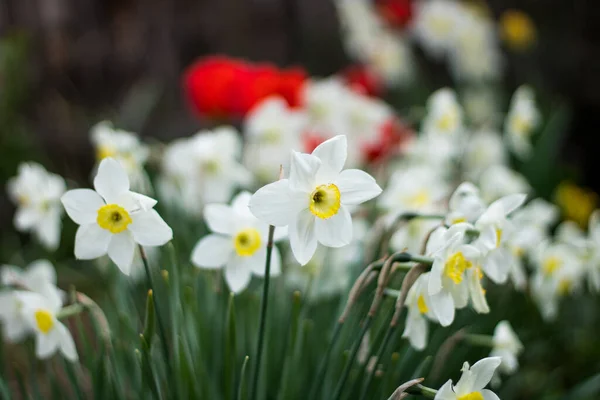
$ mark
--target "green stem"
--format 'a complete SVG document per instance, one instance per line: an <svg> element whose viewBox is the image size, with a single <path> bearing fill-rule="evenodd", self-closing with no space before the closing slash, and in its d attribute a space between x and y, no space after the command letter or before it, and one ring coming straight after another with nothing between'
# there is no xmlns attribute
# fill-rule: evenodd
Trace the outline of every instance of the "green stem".
<svg viewBox="0 0 600 400"><path fill-rule="evenodd" d="M465 340L469 343L474 345L486 347L494 347L494 344L493 337L488 335L474 334L469 334L465 336Z"/></svg>
<svg viewBox="0 0 600 400"><path fill-rule="evenodd" d="M383 340L380 346L374 362L373 364L373 368L369 371L364 384L362 392L360 398L361 400L366 399L369 387L374 374L378 364L389 342L393 336L396 331L396 325L390 325L387 330Z"/></svg>
<svg viewBox="0 0 600 400"><path fill-rule="evenodd" d="M254 367L254 373L250 399L255 400L260 376L260 372L264 342L269 292L270 274L271 263L273 244L273 239L275 227L273 226L269 226L266 260L265 265L265 273L262 298L261 301L261 309L257 345L256 356Z"/></svg>
<svg viewBox="0 0 600 400"><path fill-rule="evenodd" d="M163 356L165 360L170 378L174 384L172 385L174 394L174 398L178 398L178 386L174 379L174 372L169 353L168 341L167 341L164 322L162 318L157 300L157 293L155 289L154 281L152 275L145 252L142 246L138 244L141 258L143 263L149 286L152 291L152 296L156 317L156 321L158 326L158 330L162 345ZM149 341L152 338L148 338Z"/></svg>
<svg viewBox="0 0 600 400"><path fill-rule="evenodd" d="M364 336L370 327L373 317L369 315L365 319L363 327L357 339L354 344L349 358L347 362L343 371L342 376L335 390L334 394L331 399L334 400L339 400L345 387L345 384L347 380L362 342Z"/></svg>
<svg viewBox="0 0 600 400"><path fill-rule="evenodd" d="M64 307L58 312L56 316L58 319L62 319L70 317L78 314L82 312L85 308L82 304L78 303Z"/></svg>
<svg viewBox="0 0 600 400"><path fill-rule="evenodd" d="M316 399L318 398L317 394L324 379L325 374L327 369L331 353L339 337L343 323L344 322L337 321L329 344L325 354L318 368L318 371L310 391L308 399Z"/></svg>

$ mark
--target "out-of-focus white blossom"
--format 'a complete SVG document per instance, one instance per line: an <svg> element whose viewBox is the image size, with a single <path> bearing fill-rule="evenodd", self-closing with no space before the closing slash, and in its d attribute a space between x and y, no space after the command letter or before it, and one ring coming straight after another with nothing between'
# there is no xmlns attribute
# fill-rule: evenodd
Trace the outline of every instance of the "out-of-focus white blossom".
<svg viewBox="0 0 600 400"><path fill-rule="evenodd" d="M525 158L529 156L532 150L531 137L537 128L540 122L540 114L535 101L533 90L526 86L521 86L516 91L511 101L509 112L506 118L504 127L506 140L509 147L518 157Z"/></svg>

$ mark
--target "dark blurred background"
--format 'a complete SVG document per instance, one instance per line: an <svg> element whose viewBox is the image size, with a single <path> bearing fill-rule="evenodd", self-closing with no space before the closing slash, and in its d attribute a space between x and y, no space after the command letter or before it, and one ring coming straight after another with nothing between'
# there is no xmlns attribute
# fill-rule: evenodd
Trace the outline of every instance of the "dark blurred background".
<svg viewBox="0 0 600 400"><path fill-rule="evenodd" d="M138 132L142 136L163 140L190 134L207 123L189 113L180 85L182 70L199 56L218 53L259 61L269 61L281 66L302 65L311 75L325 76L338 72L351 63L344 53L337 16L333 3L326 0L0 0L0 54L4 67L0 75L0 131L1 157L15 160L1 163L0 177L3 182L15 173L18 161L35 158L66 177L85 180L94 160L88 138L89 126L102 119L112 119L121 127ZM530 54L507 54L506 84L510 90L531 80L543 83L545 92L571 107L571 118L561 146L561 161L579 168L578 181L600 192L600 178L597 173L596 131L600 123L600 41L596 26L600 18L599 0L489 0L487 4L496 18L506 9L517 8L528 13L537 25L539 43ZM433 66L433 86L452 84L445 69ZM12 215L6 197L2 194L0 225L4 227Z"/></svg>

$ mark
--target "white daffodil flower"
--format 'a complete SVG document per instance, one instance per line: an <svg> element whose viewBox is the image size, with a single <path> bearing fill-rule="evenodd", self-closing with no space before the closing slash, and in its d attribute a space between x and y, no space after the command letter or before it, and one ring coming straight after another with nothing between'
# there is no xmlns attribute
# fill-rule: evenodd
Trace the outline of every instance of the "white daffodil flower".
<svg viewBox="0 0 600 400"><path fill-rule="evenodd" d="M405 305L408 309L408 314L406 320L405 328L402 337L408 338L411 346L417 350L422 350L426 347L428 339L428 319L437 323L437 319L431 308L431 300L428 293L429 277L430 273L426 273L419 276L409 291L406 300Z"/></svg>
<svg viewBox="0 0 600 400"><path fill-rule="evenodd" d="M502 198L493 202L481 216L476 221L475 226L480 232L480 236L473 244L477 246L484 256L482 263L483 270L488 277L496 283L504 283L506 280L511 267L509 263L512 259L509 250L505 244L512 233L513 227L507 216L520 207L524 202L526 198L526 194L513 194Z"/></svg>
<svg viewBox="0 0 600 400"><path fill-rule="evenodd" d="M145 193L151 193L151 185L148 177L144 169L144 166L150 154L149 147L142 143L136 134L122 130L114 128L111 122L107 121L102 121L93 126L90 133L92 142L95 148L97 161L99 162L108 157L115 159L123 165L127 172L133 189Z"/></svg>
<svg viewBox="0 0 600 400"><path fill-rule="evenodd" d="M28 267L24 270L18 267L10 265L2 265L0 273L0 279L2 284L32 291L42 295L47 298L50 303L62 306L64 299L64 292L56 287L56 274L54 266L47 260L36 260L28 265Z"/></svg>
<svg viewBox="0 0 600 400"><path fill-rule="evenodd" d="M3 331L3 338L9 342L14 343L22 341L30 331L30 327L22 312L23 310L22 304L17 295L17 291L10 290L0 292L0 322L2 323Z"/></svg>
<svg viewBox="0 0 600 400"><path fill-rule="evenodd" d="M449 192L448 184L439 175L438 171L428 166L418 164L404 169L399 169L394 172L391 177L388 186L379 199L379 204L394 216L404 213L410 212L423 213L434 213L440 210L442 201L448 196Z"/></svg>
<svg viewBox="0 0 600 400"><path fill-rule="evenodd" d="M57 250L60 240L62 208L60 204L60 198L66 190L66 185L64 179L58 175L50 173L37 163L30 162L19 164L18 175L8 181L7 188L9 196L17 206L17 210L14 219L15 228L21 232L31 232L42 245L49 250Z"/></svg>
<svg viewBox="0 0 600 400"><path fill-rule="evenodd" d="M431 94L427 102L427 108L428 112L423 123L423 132L441 136L449 140L456 139L457 136L463 133L463 111L456 97L456 93L452 89L446 88L442 88Z"/></svg>
<svg viewBox="0 0 600 400"><path fill-rule="evenodd" d="M481 191L482 198L489 203L505 196L515 193L529 193L533 190L524 176L504 165L497 164L483 171L479 180L479 187Z"/></svg>
<svg viewBox="0 0 600 400"><path fill-rule="evenodd" d="M206 236L199 241L192 251L191 260L195 266L205 269L215 269L224 267L224 276L229 287L235 294L244 290L250 282L252 274L263 277L265 273L265 264L267 253L268 231L268 225L258 220L250 211L248 207L251 196L249 192L242 192L233 199L231 206L220 204L210 204L205 207L205 218L209 227L214 233ZM274 245L272 252L270 276L276 276L281 273L281 258L278 248ZM274 239L279 240L286 236L285 229L280 228L275 231Z"/></svg>
<svg viewBox="0 0 600 400"><path fill-rule="evenodd" d="M455 309L463 308L468 304L469 296L469 287L467 279L467 273L469 269L475 268L479 265L480 251L474 246L465 243L465 237L468 231L474 229L469 223L458 223L449 228L441 227L435 230L431 235L427 244L426 253L434 259L429 280L428 291L431 301L431 308L442 326L448 326L454 321Z"/></svg>
<svg viewBox="0 0 600 400"><path fill-rule="evenodd" d="M500 357L502 361L499 368L499 371L507 374L513 374L518 368L518 356L523 350L523 345L512 328L509 322L505 320L498 323L494 331L493 339L493 348L490 357Z"/></svg>
<svg viewBox="0 0 600 400"><path fill-rule="evenodd" d="M244 129L246 141L244 148L244 164L252 171L260 177L264 177L263 181L271 181L277 177L279 166L283 165L284 169L289 169L289 154L292 149L300 147L300 137L307 127L307 115L302 111L291 109L282 97L269 97L250 110L244 121Z"/></svg>
<svg viewBox="0 0 600 400"><path fill-rule="evenodd" d="M500 400L498 396L490 390L485 388L491 380L496 370L501 364L501 357L489 357L479 361L472 366L467 362L463 363L462 375L456 385L452 385L452 380L448 380L438 391L434 400Z"/></svg>
<svg viewBox="0 0 600 400"><path fill-rule="evenodd" d="M443 57L454 44L456 37L456 33L464 18L465 14L464 8L459 2L443 0L433 0L429 1L423 1L415 3L415 15L412 24L411 33L427 53L434 58L439 59Z"/></svg>
<svg viewBox="0 0 600 400"><path fill-rule="evenodd" d="M107 254L125 275L129 275L135 251L135 244L146 246L161 246L171 240L173 234L171 229L153 208L157 202L149 197L130 191L129 179L125 170L119 162L111 158L105 158L100 164L94 182L95 191L90 189L79 189L71 190L64 194L61 200L69 217L79 225L75 239L75 255L77 259L94 259Z"/></svg>
<svg viewBox="0 0 600 400"><path fill-rule="evenodd" d="M500 134L491 130L484 129L473 133L470 137L466 145L463 161L463 166L468 178L477 181L483 172L495 165L503 165L507 163L508 157Z"/></svg>
<svg viewBox="0 0 600 400"><path fill-rule="evenodd" d="M540 113L535 102L533 90L526 86L521 86L516 91L511 101L510 109L505 121L505 137L509 148L520 158L525 158L529 156L532 150L531 137L533 133L540 123Z"/></svg>
<svg viewBox="0 0 600 400"><path fill-rule="evenodd" d="M350 89L344 85L343 81L337 77L332 77L325 79L306 82L303 93L303 100L310 119L310 129L325 137L329 137L337 132L343 131L347 125L346 116L344 109L346 97L351 94Z"/></svg>
<svg viewBox="0 0 600 400"><path fill-rule="evenodd" d="M289 177L267 185L257 191L250 200L250 209L257 218L271 225L278 226L289 226L290 243L294 255L300 264L305 265L312 257L317 247L318 242L328 247L341 247L350 243L353 237L352 220L347 206L358 205L379 195L381 191L374 178L363 171L352 169L342 171L347 157L347 144L345 136L337 136L322 143L310 155L293 151Z"/></svg>
<svg viewBox="0 0 600 400"><path fill-rule="evenodd" d="M415 254L420 254L422 250L424 241L425 241L429 233L441 224L441 220L419 218L415 218L402 224L394 233L390 239L390 247L395 251L404 251Z"/></svg>
<svg viewBox="0 0 600 400"><path fill-rule="evenodd" d="M35 333L36 343L35 348L36 356L41 359L50 358L57 350L66 358L74 363L78 358L76 347L70 332L57 318L57 314L61 307L48 303L46 298L36 293L30 292L16 292L15 295L21 303L23 317L27 322L31 330Z"/></svg>
<svg viewBox="0 0 600 400"><path fill-rule="evenodd" d="M481 199L479 190L476 186L469 182L462 182L451 196L448 204L449 210L446 220L446 224L450 225L463 222L474 223L486 209L486 205L482 199Z"/></svg>

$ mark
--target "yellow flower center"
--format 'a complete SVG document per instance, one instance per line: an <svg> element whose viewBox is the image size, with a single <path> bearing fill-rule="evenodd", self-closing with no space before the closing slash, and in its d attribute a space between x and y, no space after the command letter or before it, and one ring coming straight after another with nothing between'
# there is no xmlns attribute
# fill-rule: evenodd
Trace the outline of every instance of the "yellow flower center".
<svg viewBox="0 0 600 400"><path fill-rule="evenodd" d="M559 281L558 288L558 294L562 296L564 296L570 293L572 286L572 281L567 279L563 279Z"/></svg>
<svg viewBox="0 0 600 400"><path fill-rule="evenodd" d="M459 284L462 282L464 273L469 268L473 267L473 264L464 257L463 253L459 251L455 253L447 259L445 266L444 272L446 276L452 280L455 284Z"/></svg>
<svg viewBox="0 0 600 400"><path fill-rule="evenodd" d="M320 185L311 193L310 197L309 208L312 214L322 219L326 219L336 215L340 208L341 202L339 188L334 184L329 184L327 185Z"/></svg>
<svg viewBox="0 0 600 400"><path fill-rule="evenodd" d="M496 247L500 247L501 242L502 238L503 231L501 229L497 228L496 229Z"/></svg>
<svg viewBox="0 0 600 400"><path fill-rule="evenodd" d="M19 195L17 199L17 202L22 206L27 206L30 202L29 197L25 195Z"/></svg>
<svg viewBox="0 0 600 400"><path fill-rule="evenodd" d="M513 254L517 257L521 258L522 257L525 255L525 249L521 248L523 247L516 246L511 249Z"/></svg>
<svg viewBox="0 0 600 400"><path fill-rule="evenodd" d="M35 318L38 329L43 333L46 334L54 327L54 322L51 313L46 310L39 309L35 313Z"/></svg>
<svg viewBox="0 0 600 400"><path fill-rule="evenodd" d="M213 175L217 173L220 169L220 165L218 161L213 159L214 160L208 159L210 160L206 160L201 163L201 168L202 172L209 175Z"/></svg>
<svg viewBox="0 0 600 400"><path fill-rule="evenodd" d="M260 248L261 244L261 238L260 234L257 229L252 228L248 228L239 231L234 237L234 247L237 254L242 257L246 257L251 256Z"/></svg>
<svg viewBox="0 0 600 400"><path fill-rule="evenodd" d="M99 145L96 150L96 157L99 162L105 158L111 157L115 157L117 153L113 146L106 145Z"/></svg>
<svg viewBox="0 0 600 400"><path fill-rule="evenodd" d="M483 395L479 392L471 392L471 393L458 397L458 400L484 400L484 399Z"/></svg>
<svg viewBox="0 0 600 400"><path fill-rule="evenodd" d="M410 196L406 199L406 203L413 207L423 207L427 205L430 201L429 191L423 189L414 194Z"/></svg>
<svg viewBox="0 0 600 400"><path fill-rule="evenodd" d="M552 256L545 259L542 264L542 268L544 273L549 276L553 275L554 272L560 267L562 263L561 259L555 256Z"/></svg>
<svg viewBox="0 0 600 400"><path fill-rule="evenodd" d="M532 126L532 124L530 120L526 119L519 115L517 115L512 118L511 124L512 122L512 130L518 134L522 136L528 135L530 133Z"/></svg>
<svg viewBox="0 0 600 400"><path fill-rule="evenodd" d="M265 143L272 144L276 144L280 142L282 137L282 133L281 130L273 127L268 129L264 131L262 137Z"/></svg>
<svg viewBox="0 0 600 400"><path fill-rule="evenodd" d="M451 222L452 224L456 224L460 223L467 222L467 219L464 217L457 217L459 218L454 218Z"/></svg>
<svg viewBox="0 0 600 400"><path fill-rule="evenodd" d="M535 42L536 36L536 31L535 26L531 18L523 12L515 10L508 10L500 17L501 35L506 44L516 50L524 50L530 47Z"/></svg>
<svg viewBox="0 0 600 400"><path fill-rule="evenodd" d="M424 314L428 312L429 310L427 305L425 301L425 299L423 295L419 295L417 302L418 309L421 314Z"/></svg>
<svg viewBox="0 0 600 400"><path fill-rule="evenodd" d="M97 213L97 222L100 227L109 231L114 234L120 233L125 230L132 220L128 212L120 206L115 204L107 204L100 208Z"/></svg>
<svg viewBox="0 0 600 400"><path fill-rule="evenodd" d="M442 117L438 119L437 123L437 127L440 131L447 132L452 131L455 127L457 120L457 113L454 111L447 111Z"/></svg>

